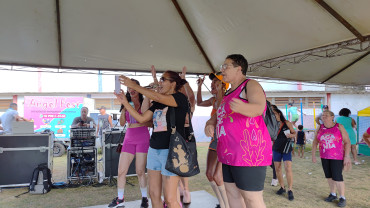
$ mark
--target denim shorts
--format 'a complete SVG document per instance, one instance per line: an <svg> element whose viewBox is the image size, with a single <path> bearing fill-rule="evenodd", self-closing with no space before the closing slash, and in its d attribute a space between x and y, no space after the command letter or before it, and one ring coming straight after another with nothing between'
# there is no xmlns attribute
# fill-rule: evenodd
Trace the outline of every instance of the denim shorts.
<svg viewBox="0 0 370 208"><path fill-rule="evenodd" d="M149 148L147 158L147 164L146 168L150 170L159 171L161 171L161 174L165 176L177 176L177 175L165 169L167 158L169 151L169 149L154 149L150 147Z"/></svg>
<svg viewBox="0 0 370 208"><path fill-rule="evenodd" d="M286 161L292 161L292 156L291 152L290 152L286 154L277 152L278 151L273 151L273 161L276 162L281 162L281 160Z"/></svg>

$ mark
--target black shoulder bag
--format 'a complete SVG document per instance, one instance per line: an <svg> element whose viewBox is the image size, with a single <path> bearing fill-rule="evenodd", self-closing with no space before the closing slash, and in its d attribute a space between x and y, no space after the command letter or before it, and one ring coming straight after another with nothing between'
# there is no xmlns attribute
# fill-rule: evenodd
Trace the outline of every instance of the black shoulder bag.
<svg viewBox="0 0 370 208"><path fill-rule="evenodd" d="M169 147L169 151L166 163L165 169L182 177L190 177L196 175L200 173L200 171L197 158L197 154L196 143L192 126L191 119L189 121L189 125L190 133L188 141L185 140L181 135L181 134L176 131L175 120L175 111L173 107L170 107L170 122L172 131L171 133ZM189 120L190 118L190 114L188 111L189 115Z"/></svg>

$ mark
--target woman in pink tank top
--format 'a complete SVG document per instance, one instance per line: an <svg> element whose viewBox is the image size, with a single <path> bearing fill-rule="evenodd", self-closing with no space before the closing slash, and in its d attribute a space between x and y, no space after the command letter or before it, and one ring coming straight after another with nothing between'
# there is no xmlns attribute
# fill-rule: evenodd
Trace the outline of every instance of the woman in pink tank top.
<svg viewBox="0 0 370 208"><path fill-rule="evenodd" d="M266 166L271 165L272 157L272 148L271 139L264 121L263 116L266 110L266 100L264 92L261 86L257 81L246 79L245 75L248 68L248 62L242 55L238 54L228 55L221 68L221 71L223 76L223 80L231 84L231 88L225 95L217 111L217 116L213 116L207 123L205 129L206 136L212 136L216 125L216 132L218 139L217 152L219 160L222 164L223 178L229 202L230 207L265 207L263 199L263 192L266 173Z"/></svg>
<svg viewBox="0 0 370 208"><path fill-rule="evenodd" d="M124 139L120 155L118 169L117 192L117 197L114 197L112 201L107 207L114 207L123 206L124 202L124 192L126 181L126 175L133 160L136 156L135 167L138 178L142 196L142 200L141 207L147 207L149 206L147 194L147 181L145 173L145 169L147 161L147 155L149 147L150 134L146 123L140 123L132 116L122 104L121 108L120 125L123 126L127 123L127 128ZM148 110L142 106L144 100L143 95L139 93L133 89L128 88L128 91L126 95L127 100L131 103L132 107L140 114L143 114L140 112ZM132 79L135 83L140 84L137 80Z"/></svg>
<svg viewBox="0 0 370 208"><path fill-rule="evenodd" d="M338 199L336 190L337 188L340 196L338 204L339 207L343 207L346 206L346 199L344 195L345 190L345 186L343 180L342 169L349 170L351 167L351 160L349 155L351 150L351 144L349 139L348 134L345 129L342 125L334 122L334 113L330 111L324 111L322 114L322 118L323 124L320 125L316 131L314 140L312 146L312 159L313 163L316 163L316 154L317 144L319 144L319 148L320 156L324 173L329 185L330 190L330 194L324 201L331 202Z"/></svg>

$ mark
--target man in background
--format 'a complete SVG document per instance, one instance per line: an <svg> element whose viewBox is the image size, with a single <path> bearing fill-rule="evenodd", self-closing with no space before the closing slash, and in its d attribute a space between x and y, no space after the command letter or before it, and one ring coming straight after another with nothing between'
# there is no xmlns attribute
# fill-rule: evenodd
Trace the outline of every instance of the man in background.
<svg viewBox="0 0 370 208"><path fill-rule="evenodd" d="M0 122L5 133L12 133L13 122L16 121L31 121L27 119L18 115L17 108L17 104L15 103L11 103L8 110L1 116L0 121Z"/></svg>
<svg viewBox="0 0 370 208"><path fill-rule="evenodd" d="M106 107L102 105L100 109L99 107L100 115L98 115L98 129L97 127L98 132L97 132L100 137L101 135L103 130L107 130L113 127L112 121L112 117L108 114L106 112Z"/></svg>
<svg viewBox="0 0 370 208"><path fill-rule="evenodd" d="M321 113L315 118L315 122L319 125L323 124L322 120L321 119L322 113ZM329 109L328 105L323 105L322 112L329 110Z"/></svg>
<svg viewBox="0 0 370 208"><path fill-rule="evenodd" d="M90 128L90 123L92 120L93 127L91 127L91 128L95 128L95 126L96 126L93 118L87 116L88 114L88 108L86 107L82 107L81 110L81 115L80 117L76 117L73 121L71 126L72 128L83 127L88 127Z"/></svg>

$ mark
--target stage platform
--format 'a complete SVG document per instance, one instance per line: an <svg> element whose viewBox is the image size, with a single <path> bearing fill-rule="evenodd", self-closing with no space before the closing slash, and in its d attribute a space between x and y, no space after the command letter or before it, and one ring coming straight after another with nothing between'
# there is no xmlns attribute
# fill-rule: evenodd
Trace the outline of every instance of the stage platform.
<svg viewBox="0 0 370 208"><path fill-rule="evenodd" d="M217 198L213 196L207 192L203 190L199 191L191 192L191 204L182 207L185 208L215 208L218 202ZM135 201L125 202L125 208L136 208L140 207L141 201L142 200L139 200ZM104 204L106 205L99 205L95 206L85 207L83 208L106 208L108 204ZM152 207L149 199L150 208Z"/></svg>

